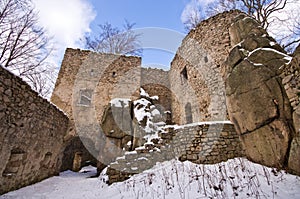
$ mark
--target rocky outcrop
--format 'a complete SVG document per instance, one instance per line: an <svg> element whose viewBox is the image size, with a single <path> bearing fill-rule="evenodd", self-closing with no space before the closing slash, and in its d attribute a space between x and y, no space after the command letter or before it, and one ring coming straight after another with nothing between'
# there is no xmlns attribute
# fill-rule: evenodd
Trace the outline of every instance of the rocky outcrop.
<svg viewBox="0 0 300 199"><path fill-rule="evenodd" d="M132 101L125 99L117 99L112 100L109 105L106 109L104 115L101 125L102 130L105 136L105 143L103 149L99 151L100 155L99 160L106 165L114 161L116 157L121 156L125 150L127 151L131 150L131 145L133 138L133 134L132 111Z"/></svg>
<svg viewBox="0 0 300 199"><path fill-rule="evenodd" d="M252 160L265 165L282 168L287 166L291 141L295 133L292 120L291 109L288 97L282 83L280 76L279 76L283 67L290 62L290 57L283 53L284 52L258 23L253 19L244 15L239 15L233 24L230 29L230 36L232 45L235 45L231 51L227 61L227 66L225 76L226 97L228 110L230 119L234 124L237 131L241 138L247 157Z"/></svg>
<svg viewBox="0 0 300 199"><path fill-rule="evenodd" d="M291 105L293 110L293 120L296 132L296 134L292 142L291 147L288 165L289 170L293 173L300 175L300 44L295 51L291 63L285 66L281 75L283 79L283 81L282 82L285 88Z"/></svg>
<svg viewBox="0 0 300 199"><path fill-rule="evenodd" d="M6 192L20 188L37 182L54 175L58 174L62 159L61 155L64 147L64 136L66 135L69 121L67 116L46 100L41 97L19 78L4 69L0 66L0 155L1 159L0 164L0 195Z"/></svg>
<svg viewBox="0 0 300 199"><path fill-rule="evenodd" d="M107 165L115 161L117 157L122 156L127 152L143 145L153 136L155 136L159 130L160 125L166 125L166 119L163 110L157 109L161 106L154 105L160 98L157 96L150 97L141 87L140 99L133 101L129 99L119 98L112 99L106 109L101 122L101 130L104 136L102 142L102 146L99 150L98 160L103 164L98 164L98 173Z"/></svg>

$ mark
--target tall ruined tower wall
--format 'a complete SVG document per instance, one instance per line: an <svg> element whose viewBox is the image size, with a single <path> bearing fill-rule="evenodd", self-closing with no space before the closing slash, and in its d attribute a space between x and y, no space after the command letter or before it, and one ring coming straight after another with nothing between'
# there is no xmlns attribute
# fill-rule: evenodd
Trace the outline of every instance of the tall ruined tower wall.
<svg viewBox="0 0 300 199"><path fill-rule="evenodd" d="M231 11L222 13L203 21L193 30L186 36L176 54L171 64L171 68L169 73L169 77L172 90L176 94L172 101L173 107L172 105L173 120L179 124L189 123L201 121L218 120L226 120L227 116L225 100L225 89L222 74L224 67L224 63L232 47L231 44L229 32L229 28L232 23L234 18L242 12L239 11Z"/></svg>
<svg viewBox="0 0 300 199"><path fill-rule="evenodd" d="M138 57L108 54L97 53L85 50L73 49L68 48L66 50L54 91L50 100L60 108L65 111L74 125L74 121L81 123L90 122L101 122L104 111L106 107L113 98L129 98L134 99L137 95L136 91L139 89L141 59ZM96 115L90 115L91 111L85 111L88 110L94 109ZM70 135L75 135L75 131L71 128Z"/></svg>

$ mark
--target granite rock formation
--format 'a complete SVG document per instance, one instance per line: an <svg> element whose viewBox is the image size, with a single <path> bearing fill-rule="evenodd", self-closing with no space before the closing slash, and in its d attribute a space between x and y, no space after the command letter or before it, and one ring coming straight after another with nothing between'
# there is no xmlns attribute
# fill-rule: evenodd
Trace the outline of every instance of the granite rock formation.
<svg viewBox="0 0 300 199"><path fill-rule="evenodd" d="M291 108L288 97L282 83L280 76L283 67L290 62L291 57L282 52L284 52L267 33L255 20L245 15L239 15L236 20L230 28L230 34L232 45L235 45L231 51L227 61L228 68L226 68L225 81L227 104L230 119L234 124L238 133L241 137L247 157L253 161L269 166L284 168L287 166L291 141L295 134L294 128L292 120Z"/></svg>

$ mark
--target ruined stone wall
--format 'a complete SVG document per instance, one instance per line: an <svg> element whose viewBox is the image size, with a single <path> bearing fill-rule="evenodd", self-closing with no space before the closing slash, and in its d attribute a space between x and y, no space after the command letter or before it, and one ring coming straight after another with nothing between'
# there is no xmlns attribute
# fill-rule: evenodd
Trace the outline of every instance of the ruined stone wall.
<svg viewBox="0 0 300 199"><path fill-rule="evenodd" d="M68 123L68 119L66 115L51 104L47 100L42 98L35 92L24 82L19 78L4 69L0 66L0 144L0 194L40 181L48 177L58 174L61 163L61 156L63 149L63 139L67 132Z"/></svg>
<svg viewBox="0 0 300 199"><path fill-rule="evenodd" d="M160 104L162 108L166 111L171 111L171 101L172 92L170 86L169 76L169 72L161 69L143 68L141 70L141 82L140 84L143 89L151 96L157 96L159 97L155 105Z"/></svg>
<svg viewBox="0 0 300 199"><path fill-rule="evenodd" d="M140 71L141 58L138 57L119 55L98 53L84 50L67 49L63 61L51 100L55 104L67 113L71 121L71 125L67 139L68 140L74 136L80 136L83 145L95 158L99 158L99 153L103 148L108 143L100 125L103 119L103 115L110 105L110 101L115 98L123 98L134 99L138 97L140 84ZM74 158L75 151L69 151L66 155L71 154ZM82 159L87 159L85 153L82 153ZM83 148L79 151L86 151ZM83 141L88 140L88 142Z"/></svg>
<svg viewBox="0 0 300 199"><path fill-rule="evenodd" d="M176 158L177 157L182 161L188 160L195 163L200 164L213 164L228 160L232 158L244 156L244 152L238 135L235 130L233 124L227 123L206 123L208 124L190 125L186 125L179 128L166 128L166 134L161 134L162 139L171 139L170 145Z"/></svg>
<svg viewBox="0 0 300 199"><path fill-rule="evenodd" d="M105 54L93 52L85 50L73 49L68 48L65 53L57 81L51 99L52 102L67 113L71 121L84 119L86 123L86 120L90 120L90 122L101 121L104 111L107 107L111 99L120 97L121 98L135 98L137 95L136 90L139 90L141 58L137 57L128 57L123 55ZM86 111L88 109L96 109L96 118L90 118L90 111ZM75 135L74 127L69 134Z"/></svg>
<svg viewBox="0 0 300 199"><path fill-rule="evenodd" d="M181 126L167 126L159 135L160 139L152 139L153 144L147 144L143 147L136 148L135 151L125 153L125 156L117 158L117 161L111 164L108 168L107 173L109 176L109 183L112 183L125 180L132 174L139 173L154 166L156 162L160 162L176 158L182 161L188 160L195 163L202 164L215 164L232 158L245 156L239 137L235 131L233 124L228 123L203 123Z"/></svg>
<svg viewBox="0 0 300 199"><path fill-rule="evenodd" d="M173 119L175 122L180 124L191 123L191 121L187 121L187 117L193 122L213 120L226 120L225 90L222 75L225 61L232 46L230 41L229 28L235 16L241 13L238 11L230 11L219 14L201 22L199 25L186 36L177 52L175 57L171 64L171 68L169 77L172 90L175 95L172 102L175 105L172 107ZM189 111L191 108L190 115L184 113Z"/></svg>

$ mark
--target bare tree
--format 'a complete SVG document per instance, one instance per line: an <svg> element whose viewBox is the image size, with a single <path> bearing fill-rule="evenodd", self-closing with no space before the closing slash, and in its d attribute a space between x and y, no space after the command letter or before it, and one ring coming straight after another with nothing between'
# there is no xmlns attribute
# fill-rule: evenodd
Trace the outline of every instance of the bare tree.
<svg viewBox="0 0 300 199"><path fill-rule="evenodd" d="M205 17L201 16L201 12L202 11L198 10L202 8L197 9L196 7L193 7L190 11L188 16L187 17L186 21L184 22L184 26L187 32L188 31L192 29L196 28L196 27L199 23L199 22L203 20L204 18Z"/></svg>
<svg viewBox="0 0 300 199"><path fill-rule="evenodd" d="M285 8L285 7L288 2L288 0L218 0L208 4L208 5L207 9L206 7L206 15L211 16L224 11L229 10L237 9L241 10L245 12L249 15L254 17L262 26L263 28L268 29L269 25L272 20L271 21L272 14L277 12Z"/></svg>
<svg viewBox="0 0 300 199"><path fill-rule="evenodd" d="M291 13L289 11L285 11L286 5L292 3L299 2L299 0L215 0L214 2L210 3L204 8L198 8L198 13L205 13L205 17L201 18L198 18L198 21L188 21L184 22L185 28L189 30L196 26L193 24L197 24L203 19L228 10L237 9L241 10L245 12L249 15L253 17L260 23L262 27L269 31L277 32L271 29L277 28L281 30L282 26L287 26L288 32L285 31L275 35L279 43L289 52L295 48L296 44L300 42L299 35L300 37L299 28L299 17L300 13L299 8L295 8L296 14L295 12ZM281 19L276 15L283 12L285 12L285 16L290 16L287 18ZM195 11L190 12L190 18L196 19L194 16ZM286 25L289 24L289 26Z"/></svg>
<svg viewBox="0 0 300 199"><path fill-rule="evenodd" d="M300 42L300 17L299 19L300 11L300 7L299 0L296 4L292 4L288 6L293 8L292 9L286 10L283 12L278 16L273 16L271 25L269 29L272 33L277 39L278 41L287 52L292 53Z"/></svg>
<svg viewBox="0 0 300 199"><path fill-rule="evenodd" d="M243 10L243 6L242 8L241 3L239 0L216 0L214 1L209 3L203 7L197 5L199 4L194 4L194 7L190 8L188 15L186 17L185 21L183 22L184 26L184 28L188 31L196 27L200 22L206 18L228 10L238 9Z"/></svg>
<svg viewBox="0 0 300 199"><path fill-rule="evenodd" d="M217 14L228 10L232 10L237 9L244 10L243 6L241 6L241 2L237 0L218 0L213 2L212 2L208 4L206 9L205 10L206 15L208 16L212 16Z"/></svg>
<svg viewBox="0 0 300 199"><path fill-rule="evenodd" d="M51 79L53 71L51 66L45 63L45 60L51 51L48 48L48 40L43 29L37 25L37 15L34 11L33 3L29 0L1 0L0 5L0 64L4 67L20 77L32 86L33 89L40 93L40 95L45 96L51 92L51 85L47 85L48 79Z"/></svg>
<svg viewBox="0 0 300 199"><path fill-rule="evenodd" d="M273 13L282 10L286 5L288 1L289 0L241 0L243 3L249 15L255 17L256 20L261 24L263 28L268 29L268 28L270 24L270 18Z"/></svg>
<svg viewBox="0 0 300 199"><path fill-rule="evenodd" d="M99 25L100 30L95 37L87 36L85 38L86 47L97 52L111 53L118 54L136 55L140 56L142 53L142 49L140 48L140 44L139 40L140 34L136 33L132 30L135 24L127 22L126 19L123 28L121 29L117 27L113 27L111 23L107 23Z"/></svg>

